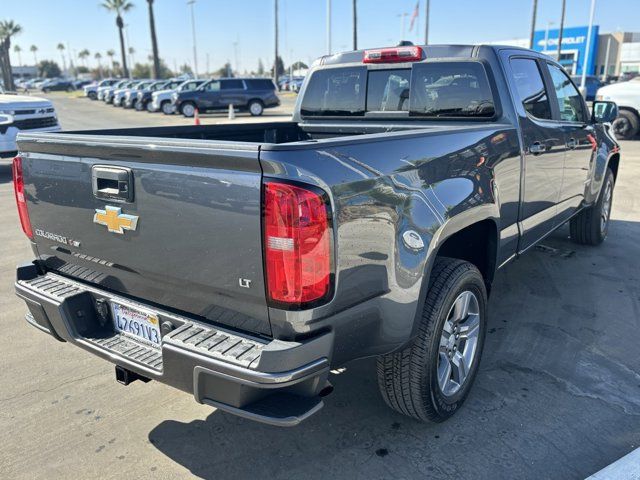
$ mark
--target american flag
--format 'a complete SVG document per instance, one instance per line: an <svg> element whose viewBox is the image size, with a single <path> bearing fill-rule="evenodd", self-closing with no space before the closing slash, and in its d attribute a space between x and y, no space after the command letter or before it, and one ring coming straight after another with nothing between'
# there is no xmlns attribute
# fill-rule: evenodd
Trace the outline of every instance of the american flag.
<svg viewBox="0 0 640 480"><path fill-rule="evenodd" d="M416 5L412 14L411 19L409 30L410 31L412 31L415 21L418 18L419 14L419 0L416 3Z"/></svg>

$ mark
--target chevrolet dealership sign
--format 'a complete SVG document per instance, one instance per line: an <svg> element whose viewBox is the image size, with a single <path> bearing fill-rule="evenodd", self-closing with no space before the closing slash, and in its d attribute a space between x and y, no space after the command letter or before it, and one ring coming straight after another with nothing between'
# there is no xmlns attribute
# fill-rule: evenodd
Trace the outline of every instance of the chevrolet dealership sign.
<svg viewBox="0 0 640 480"><path fill-rule="evenodd" d="M563 32L562 47L561 51L562 55L560 63L568 70L577 75L582 74L582 68L586 53L587 46L588 26L576 27L565 28ZM555 56L558 46L559 29L547 30L537 30L534 35L534 49ZM594 74L598 40L599 26L593 26L591 32L591 41L589 47L590 53L587 66L587 74Z"/></svg>

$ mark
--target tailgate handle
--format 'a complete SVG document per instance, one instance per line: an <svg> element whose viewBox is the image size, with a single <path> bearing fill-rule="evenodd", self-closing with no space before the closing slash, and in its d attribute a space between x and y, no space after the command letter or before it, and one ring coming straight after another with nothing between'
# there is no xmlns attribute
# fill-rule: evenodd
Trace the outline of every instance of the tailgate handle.
<svg viewBox="0 0 640 480"><path fill-rule="evenodd" d="M133 177L132 172L129 168L93 165L92 170L92 185L94 196L101 199L124 202L133 202Z"/></svg>

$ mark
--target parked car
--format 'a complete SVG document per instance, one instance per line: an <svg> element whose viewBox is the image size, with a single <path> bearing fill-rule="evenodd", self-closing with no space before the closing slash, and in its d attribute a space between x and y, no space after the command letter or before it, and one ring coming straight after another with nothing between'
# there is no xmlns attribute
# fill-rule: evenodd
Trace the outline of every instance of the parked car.
<svg viewBox="0 0 640 480"><path fill-rule="evenodd" d="M605 86L601 88L597 91L596 100L605 101L611 101L617 103L619 110L619 115L612 124L613 131L618 139L631 139L637 136L640 131L640 76L628 81L616 83Z"/></svg>
<svg viewBox="0 0 640 480"><path fill-rule="evenodd" d="M84 89L84 87L95 83L93 80L85 79L77 79L73 81L72 82L76 90L80 89Z"/></svg>
<svg viewBox="0 0 640 480"><path fill-rule="evenodd" d="M75 90L75 86L71 80L59 78L60 79L51 79L44 82L40 85L40 89L45 93L53 91L66 91L70 92Z"/></svg>
<svg viewBox="0 0 640 480"><path fill-rule="evenodd" d="M248 110L252 116L262 115L264 109L279 106L281 102L276 94L276 88L271 79L249 78L224 78L210 80L193 91L177 92L172 95L172 102L176 110L186 117L194 116L196 109L202 113L211 111L228 109L230 104L239 110Z"/></svg>
<svg viewBox="0 0 640 480"><path fill-rule="evenodd" d="M110 85L101 86L97 90L97 99L106 102L106 98L110 91L113 89L119 88L122 84L123 85L129 81L128 79L115 79L116 81Z"/></svg>
<svg viewBox="0 0 640 480"><path fill-rule="evenodd" d="M137 100L135 104L136 111L144 111L142 110L152 111L153 104L152 99L152 95L156 92L164 90L175 90L185 81L181 79L171 79L167 80L157 81L153 83L146 88L137 92Z"/></svg>
<svg viewBox="0 0 640 480"><path fill-rule="evenodd" d="M83 87L84 95L92 100L98 100L98 90L103 87L107 87L112 85L119 81L119 79L113 78L109 78L87 85Z"/></svg>
<svg viewBox="0 0 640 480"><path fill-rule="evenodd" d="M124 87L119 89L114 92L114 97L112 102L113 106L117 106L119 107L124 106L125 97L127 93L134 89L141 83L149 81L150 80L141 80L137 79L132 81Z"/></svg>
<svg viewBox="0 0 640 480"><path fill-rule="evenodd" d="M133 86L129 88L124 91L122 100L120 105L126 108L135 108L135 104L138 98L137 96L138 92L143 90L149 86L154 83L154 80L141 80Z"/></svg>
<svg viewBox="0 0 640 480"><path fill-rule="evenodd" d="M152 103L149 109L153 112L162 111L164 114L169 115L176 112L172 103L172 95L177 92L183 92L195 90L197 88L207 81L206 79L190 79L182 82L177 88L162 90L152 93Z"/></svg>
<svg viewBox="0 0 640 480"><path fill-rule="evenodd" d="M607 238L612 200L621 154L607 124L618 114L614 102L595 102L591 116L584 99L557 61L540 53L516 47L439 45L401 47L334 54L312 67L290 122L139 128L20 135L18 146L24 157L14 159L16 199L21 224L38 258L17 268L15 291L27 302L27 322L40 330L116 364L116 380L126 385L138 379L154 379L193 394L197 401L250 419L283 426L295 425L317 412L332 389L328 372L354 359L378 356L377 376L381 396L392 409L419 420L444 421L462 406L477 374L487 329L487 303L496 271L529 250L567 221L574 242L596 246Z"/></svg>
<svg viewBox="0 0 640 480"><path fill-rule="evenodd" d="M113 85L113 86L106 89L104 93L103 99L105 103L109 104L114 102L114 98L116 93L131 86L135 84L135 80L127 79Z"/></svg>
<svg viewBox="0 0 640 480"><path fill-rule="evenodd" d="M48 100L36 97L11 94L5 94L0 87L0 157L13 156L17 150L16 139L17 134L22 131L35 131L46 132L59 131L60 127L53 104Z"/></svg>
<svg viewBox="0 0 640 480"><path fill-rule="evenodd" d="M599 77L591 75L587 75L585 81L585 97L587 101L591 101L595 100L595 97L598 90L602 85L602 83ZM573 76L572 79L575 84L579 87L581 86L582 76Z"/></svg>

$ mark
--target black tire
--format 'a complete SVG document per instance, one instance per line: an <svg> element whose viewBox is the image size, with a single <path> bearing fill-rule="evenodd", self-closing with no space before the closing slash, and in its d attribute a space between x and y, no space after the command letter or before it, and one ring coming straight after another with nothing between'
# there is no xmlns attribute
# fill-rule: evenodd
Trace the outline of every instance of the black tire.
<svg viewBox="0 0 640 480"><path fill-rule="evenodd" d="M262 101L258 100L250 100L247 106L248 110L252 116L260 116L263 114L264 108Z"/></svg>
<svg viewBox="0 0 640 480"><path fill-rule="evenodd" d="M632 139L637 135L640 130L640 119L637 114L632 111L621 109L617 118L612 122L612 127L617 139Z"/></svg>
<svg viewBox="0 0 640 480"><path fill-rule="evenodd" d="M377 364L377 372L379 388L385 402L393 409L403 414L422 421L441 422L453 415L461 406L465 400L476 376L485 339L487 308L487 295L483 277L474 265L465 261L440 256L436 261L431 274L429 288L420 320L418 335L413 343L402 350L379 357ZM438 381L438 362L442 332L455 300L465 291L471 291L477 298L479 320L478 325L479 330L474 354L468 374L457 391L450 395L444 395Z"/></svg>
<svg viewBox="0 0 640 480"><path fill-rule="evenodd" d="M96 100L97 98L97 94L94 92L89 92L87 96L88 96L88 98L92 100Z"/></svg>
<svg viewBox="0 0 640 480"><path fill-rule="evenodd" d="M580 212L570 220L570 237L575 243L595 246L601 244L606 238L608 234L610 214L615 184L615 178L613 172L608 167L597 202L590 207L585 209ZM603 222L603 214L607 216Z"/></svg>

